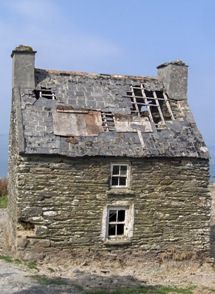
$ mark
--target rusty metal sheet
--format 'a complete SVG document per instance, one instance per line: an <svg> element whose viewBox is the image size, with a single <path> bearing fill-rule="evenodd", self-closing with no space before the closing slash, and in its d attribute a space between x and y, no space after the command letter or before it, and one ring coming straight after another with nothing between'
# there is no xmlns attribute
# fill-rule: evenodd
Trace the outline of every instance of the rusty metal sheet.
<svg viewBox="0 0 215 294"><path fill-rule="evenodd" d="M55 135L64 136L96 136L101 132L103 131L101 115L101 112L95 111L80 111L76 110L78 111L69 112L63 111L64 112L54 111L53 114L53 121L54 133Z"/></svg>

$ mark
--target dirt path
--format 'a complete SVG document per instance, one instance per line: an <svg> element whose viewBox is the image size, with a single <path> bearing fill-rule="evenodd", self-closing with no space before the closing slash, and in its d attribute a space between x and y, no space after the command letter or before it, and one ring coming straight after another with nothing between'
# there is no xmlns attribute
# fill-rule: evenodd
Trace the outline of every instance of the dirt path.
<svg viewBox="0 0 215 294"><path fill-rule="evenodd" d="M0 261L0 294L11 294L15 293L18 294L61 294L59 293L65 294L69 293L74 294L80 294L81 292L79 289L72 285L68 282L62 281L58 284L53 283L52 279L44 279L46 278L36 276L36 274L22 266L4 262L5 261Z"/></svg>

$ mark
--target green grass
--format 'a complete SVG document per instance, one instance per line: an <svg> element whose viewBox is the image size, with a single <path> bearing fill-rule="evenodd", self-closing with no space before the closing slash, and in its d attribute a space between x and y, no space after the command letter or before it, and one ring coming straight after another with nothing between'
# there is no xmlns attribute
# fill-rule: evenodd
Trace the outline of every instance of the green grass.
<svg viewBox="0 0 215 294"><path fill-rule="evenodd" d="M37 263L35 261L32 261L25 263L29 269L34 269L38 270L37 267Z"/></svg>
<svg viewBox="0 0 215 294"><path fill-rule="evenodd" d="M8 199L6 195L4 196L0 196L0 209L7 208Z"/></svg>
<svg viewBox="0 0 215 294"><path fill-rule="evenodd" d="M22 265L27 266L29 269L36 270L34 269L38 270L37 267L37 263L35 261L31 261L27 262L26 261L22 261L19 259L14 259L13 257L5 255L0 255L0 260L4 260L4 261L9 263L13 263L17 265Z"/></svg>
<svg viewBox="0 0 215 294"><path fill-rule="evenodd" d="M68 285L68 283L65 279L59 278L50 278L44 275L35 275L31 277L35 279L36 279L39 284L44 285Z"/></svg>
<svg viewBox="0 0 215 294"><path fill-rule="evenodd" d="M3 260L9 263L10 263L14 261L12 257L10 256L4 255L0 255L0 260Z"/></svg>
<svg viewBox="0 0 215 294"><path fill-rule="evenodd" d="M86 294L110 294L108 293L115 294L192 294L193 292L194 287L188 288L177 288L173 287L153 286L144 286L146 287L130 288L122 288L115 290L111 291L101 290L94 290L86 292Z"/></svg>

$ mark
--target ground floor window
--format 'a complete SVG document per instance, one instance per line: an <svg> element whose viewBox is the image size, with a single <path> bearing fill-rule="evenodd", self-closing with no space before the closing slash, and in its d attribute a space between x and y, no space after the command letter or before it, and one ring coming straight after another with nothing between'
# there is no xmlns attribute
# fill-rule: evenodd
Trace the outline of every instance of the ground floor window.
<svg viewBox="0 0 215 294"><path fill-rule="evenodd" d="M106 241L123 241L128 240L132 237L133 233L133 226L134 218L133 205L129 203L130 204L124 203L127 205L107 205L104 210L103 215L103 220L102 231L103 239Z"/></svg>
<svg viewBox="0 0 215 294"><path fill-rule="evenodd" d="M110 208L108 211L108 235L109 237L114 236L112 237L123 236L125 233L125 219L126 209L120 208Z"/></svg>

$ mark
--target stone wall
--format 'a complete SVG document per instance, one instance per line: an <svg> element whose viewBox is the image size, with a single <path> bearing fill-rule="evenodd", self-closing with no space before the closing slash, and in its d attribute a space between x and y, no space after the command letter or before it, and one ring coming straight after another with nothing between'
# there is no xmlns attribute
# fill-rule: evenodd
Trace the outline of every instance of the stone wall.
<svg viewBox="0 0 215 294"><path fill-rule="evenodd" d="M16 230L16 251L24 258L43 257L61 252L65 252L69 254L90 254L89 252L99 252L99 254L114 253L120 255L143 254L162 254L176 252L189 255L194 253L209 252L209 226L211 201L208 191L208 161L199 159L166 159L162 158L144 159L89 158L70 159L65 157L51 156L30 156L28 157L20 157L17 162L16 179L17 187L17 216L12 220L17 219ZM134 206L134 219L133 236L130 243L117 245L106 244L102 237L102 222L104 208L109 204L121 203L125 202ZM131 184L129 188L118 193L109 187L110 173L110 166L111 162L129 162L131 166ZM16 211L10 211L11 217ZM12 198L9 203L14 203Z"/></svg>

